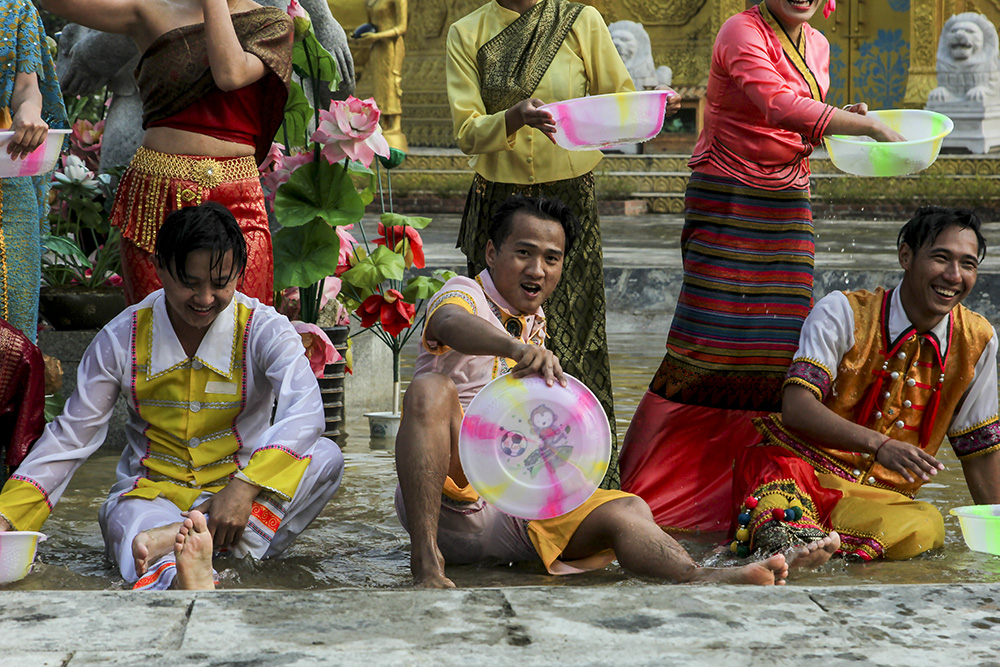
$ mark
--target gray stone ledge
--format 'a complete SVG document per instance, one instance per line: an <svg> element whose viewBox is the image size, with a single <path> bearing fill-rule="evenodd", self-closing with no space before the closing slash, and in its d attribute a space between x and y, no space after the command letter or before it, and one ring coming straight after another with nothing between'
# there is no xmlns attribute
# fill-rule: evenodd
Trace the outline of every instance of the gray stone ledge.
<svg viewBox="0 0 1000 667"><path fill-rule="evenodd" d="M512 665L536 664L697 665L749 664L803 665L822 659L828 665L996 665L1000 641L1000 584L904 585L764 588L630 584L600 587L554 586L546 587L463 589L445 591L341 589L321 592L219 591L214 593L50 592L14 591L0 594L0 634L5 640L0 665L168 664L173 665L232 664L469 664Z"/></svg>

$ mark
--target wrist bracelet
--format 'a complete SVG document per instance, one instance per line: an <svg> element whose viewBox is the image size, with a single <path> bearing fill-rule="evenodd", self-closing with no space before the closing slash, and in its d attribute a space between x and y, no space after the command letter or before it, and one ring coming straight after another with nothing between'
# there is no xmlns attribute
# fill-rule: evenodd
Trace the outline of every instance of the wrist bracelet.
<svg viewBox="0 0 1000 667"><path fill-rule="evenodd" d="M878 453L884 444L890 440L891 440L891 436L885 436L885 438L876 448L873 454L873 460L877 462L877 457Z"/></svg>

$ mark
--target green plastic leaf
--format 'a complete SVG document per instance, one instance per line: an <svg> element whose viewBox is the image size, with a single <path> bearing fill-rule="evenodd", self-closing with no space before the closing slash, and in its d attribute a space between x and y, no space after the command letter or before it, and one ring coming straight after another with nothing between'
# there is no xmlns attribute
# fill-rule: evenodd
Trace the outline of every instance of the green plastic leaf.
<svg viewBox="0 0 1000 667"><path fill-rule="evenodd" d="M328 225L321 219L316 219L306 224L295 227L286 227L276 232L272 238L274 262L274 285L276 290L281 290L291 286L304 287L310 285L334 273L338 263L340 244L340 239L335 230Z"/></svg>
<svg viewBox="0 0 1000 667"><path fill-rule="evenodd" d="M374 178L374 171L360 162L353 160L349 162L348 167L352 174L362 174Z"/></svg>
<svg viewBox="0 0 1000 667"><path fill-rule="evenodd" d="M311 222L317 218L325 220L331 227L358 223L364 215L365 205L342 164L332 165L321 159L317 162L306 163L296 170L288 181L278 188L274 204L274 212L282 227L297 227Z"/></svg>
<svg viewBox="0 0 1000 667"><path fill-rule="evenodd" d="M89 268L91 265L90 261L74 240L60 236L45 235L42 239L44 247L48 250L57 255L74 258Z"/></svg>
<svg viewBox="0 0 1000 667"><path fill-rule="evenodd" d="M410 280L402 291L404 297L409 303L414 303L418 300L427 299L434 295L440 290L444 283L440 280L434 277L428 276L416 276Z"/></svg>
<svg viewBox="0 0 1000 667"><path fill-rule="evenodd" d="M343 282L355 286L360 290L372 290L386 279L399 280L404 276L405 262L403 257L389 250L383 246L378 246L375 251L341 276Z"/></svg>
<svg viewBox="0 0 1000 667"><path fill-rule="evenodd" d="M50 422L52 421L61 414L66 401L59 392L54 394L46 395L44 405L44 417L46 422Z"/></svg>
<svg viewBox="0 0 1000 667"><path fill-rule="evenodd" d="M439 278L442 282L442 284L453 278L459 275L455 272L450 270L444 269L438 269L433 272L434 276Z"/></svg>
<svg viewBox="0 0 1000 667"><path fill-rule="evenodd" d="M382 213L380 219L383 224L387 226L408 226L417 229L424 229L432 220L428 218L416 216L408 216L396 213L390 213Z"/></svg>
<svg viewBox="0 0 1000 667"><path fill-rule="evenodd" d="M302 88L297 82L293 81L290 84L289 96L285 106L284 129L279 131L276 137L277 141L294 146L305 146L308 142L309 136L309 123L313 117L313 109L308 101Z"/></svg>
<svg viewBox="0 0 1000 667"><path fill-rule="evenodd" d="M329 82L331 89L338 88L340 81L340 77L336 62L333 57L322 45L317 38L314 30L311 25L303 39L295 44L293 51L293 65L297 72L305 72L308 78Z"/></svg>

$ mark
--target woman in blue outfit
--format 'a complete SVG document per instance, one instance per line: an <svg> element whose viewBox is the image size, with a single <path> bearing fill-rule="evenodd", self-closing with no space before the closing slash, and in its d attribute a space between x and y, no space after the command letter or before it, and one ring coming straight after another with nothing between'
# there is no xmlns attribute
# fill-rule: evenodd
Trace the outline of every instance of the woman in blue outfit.
<svg viewBox="0 0 1000 667"><path fill-rule="evenodd" d="M48 128L67 128L68 122L52 59L40 17L30 0L4 0L0 9L0 129L15 131L6 151L15 159L23 158L43 142ZM51 173L28 177L0 178L0 316L22 331L32 341L36 340L41 263L40 229L47 223L48 195Z"/></svg>

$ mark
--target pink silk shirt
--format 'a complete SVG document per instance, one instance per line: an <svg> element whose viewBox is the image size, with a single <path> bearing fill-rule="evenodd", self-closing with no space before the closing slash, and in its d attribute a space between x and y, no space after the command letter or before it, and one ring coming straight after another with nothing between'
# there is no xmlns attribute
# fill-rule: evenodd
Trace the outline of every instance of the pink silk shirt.
<svg viewBox="0 0 1000 667"><path fill-rule="evenodd" d="M715 41L708 85L704 127L688 165L695 171L737 179L750 186L770 190L789 188L807 189L809 174L808 157L826 129L835 108L813 98L807 80L810 75L824 98L829 85L829 43L821 33L807 24L803 25L799 48L809 72L802 73L783 48L778 36L762 15L758 6L727 19Z"/></svg>

